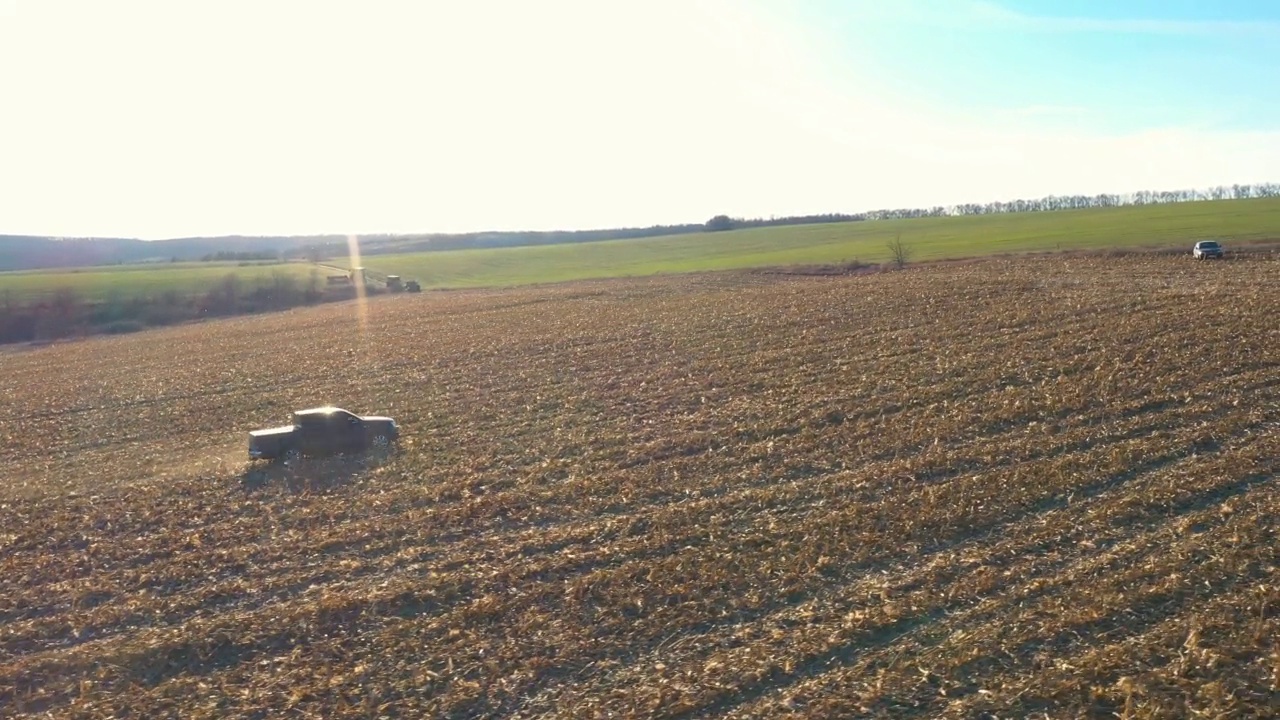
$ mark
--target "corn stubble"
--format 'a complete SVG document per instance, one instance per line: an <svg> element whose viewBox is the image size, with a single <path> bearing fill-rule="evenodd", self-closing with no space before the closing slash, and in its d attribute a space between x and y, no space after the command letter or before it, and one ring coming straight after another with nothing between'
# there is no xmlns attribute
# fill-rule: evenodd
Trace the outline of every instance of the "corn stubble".
<svg viewBox="0 0 1280 720"><path fill-rule="evenodd" d="M1280 490L1280 263L1261 259L1204 265L1166 257L995 260L848 278L772 278L735 274L590 283L539 289L386 297L372 302L363 336L352 306L334 306L0 354L0 463L0 715L73 717L1023 717L1244 717L1280 713ZM256 471L243 462L244 431L281 422L291 409L328 402L397 418L405 429L401 451L387 460L314 462L292 473Z"/></svg>

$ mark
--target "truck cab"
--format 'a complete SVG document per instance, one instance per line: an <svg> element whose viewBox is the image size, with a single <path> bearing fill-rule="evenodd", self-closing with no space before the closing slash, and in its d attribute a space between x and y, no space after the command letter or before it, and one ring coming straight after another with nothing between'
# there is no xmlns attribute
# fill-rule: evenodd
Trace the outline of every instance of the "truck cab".
<svg viewBox="0 0 1280 720"><path fill-rule="evenodd" d="M293 424L249 432L249 453L250 459L272 459L291 460L306 456L318 456L355 453L385 449L398 438L399 426L392 418L381 416L361 416L337 407L325 406L293 412Z"/></svg>

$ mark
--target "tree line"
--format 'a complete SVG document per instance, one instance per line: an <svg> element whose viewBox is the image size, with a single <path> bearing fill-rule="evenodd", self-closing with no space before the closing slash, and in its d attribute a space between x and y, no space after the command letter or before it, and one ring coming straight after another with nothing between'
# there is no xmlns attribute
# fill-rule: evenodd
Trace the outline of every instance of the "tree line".
<svg viewBox="0 0 1280 720"><path fill-rule="evenodd" d="M1091 195L1051 195L1040 198L911 208L882 209L853 213L827 213L761 218L732 217L722 214L702 223L668 224L639 227L562 231L495 231L398 235L364 235L360 237L362 255L427 251L591 242L722 231L743 228L915 218L1112 207L1212 200L1280 197L1280 183L1257 184L1238 184L1208 188ZM347 253L346 240L334 238L326 242L312 242L283 251L282 257L315 261Z"/></svg>
<svg viewBox="0 0 1280 720"><path fill-rule="evenodd" d="M253 261L281 261L282 253L275 251L225 251L225 250L206 254L199 259L204 262L227 262L238 261L242 262Z"/></svg>
<svg viewBox="0 0 1280 720"><path fill-rule="evenodd" d="M818 222L836 222L991 214L1150 205L1202 201L1280 197L1280 183L1222 185L1209 188L1157 191L1143 191L1121 194L1073 195L1052 195L1034 199L1023 199L914 208L884 209L851 214L810 215L763 219L732 218L726 215L717 215L704 223L703 230L712 232L734 229L776 225L788 225Z"/></svg>

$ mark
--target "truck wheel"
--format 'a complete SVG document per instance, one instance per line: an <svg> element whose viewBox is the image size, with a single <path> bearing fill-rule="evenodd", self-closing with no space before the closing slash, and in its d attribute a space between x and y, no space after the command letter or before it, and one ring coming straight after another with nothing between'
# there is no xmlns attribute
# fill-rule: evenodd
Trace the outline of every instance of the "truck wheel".
<svg viewBox="0 0 1280 720"><path fill-rule="evenodd" d="M384 450L390 446L390 440L388 436L384 434L378 434L372 438L371 443L374 448L378 450Z"/></svg>
<svg viewBox="0 0 1280 720"><path fill-rule="evenodd" d="M296 465L301 459L301 452L296 448L289 448L282 454L282 460L285 465Z"/></svg>

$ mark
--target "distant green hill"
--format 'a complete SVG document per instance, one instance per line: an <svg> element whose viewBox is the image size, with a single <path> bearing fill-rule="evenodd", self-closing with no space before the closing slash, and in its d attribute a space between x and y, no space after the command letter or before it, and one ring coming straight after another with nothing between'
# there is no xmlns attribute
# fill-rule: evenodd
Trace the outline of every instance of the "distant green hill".
<svg viewBox="0 0 1280 720"><path fill-rule="evenodd" d="M321 269L306 263L276 263L272 264L201 262L197 263L153 263L67 269L60 268L24 271L0 272L0 302L23 302L49 297L61 290L71 290L84 300L99 301L114 297L123 298L154 296L170 291L184 297L205 293L232 274L245 285L268 282L281 275L301 285L310 281L313 272L322 274Z"/></svg>
<svg viewBox="0 0 1280 720"><path fill-rule="evenodd" d="M1197 239L1214 238L1231 242L1280 239L1280 197L1103 208L770 227L591 243L371 255L362 261L369 269L416 279L428 288L499 286L580 279L802 264L827 264L851 261L882 262L890 258L886 244L899 235L916 260L961 258L1003 253L1084 249L1168 246L1187 248Z"/></svg>
<svg viewBox="0 0 1280 720"><path fill-rule="evenodd" d="M234 236L199 238L182 238L153 241L117 238L74 238L60 239L30 236L0 235L0 271L98 266L169 260L194 261L219 252L260 252L283 253L299 250L309 245L333 242L344 238L336 235L301 237L248 237Z"/></svg>

